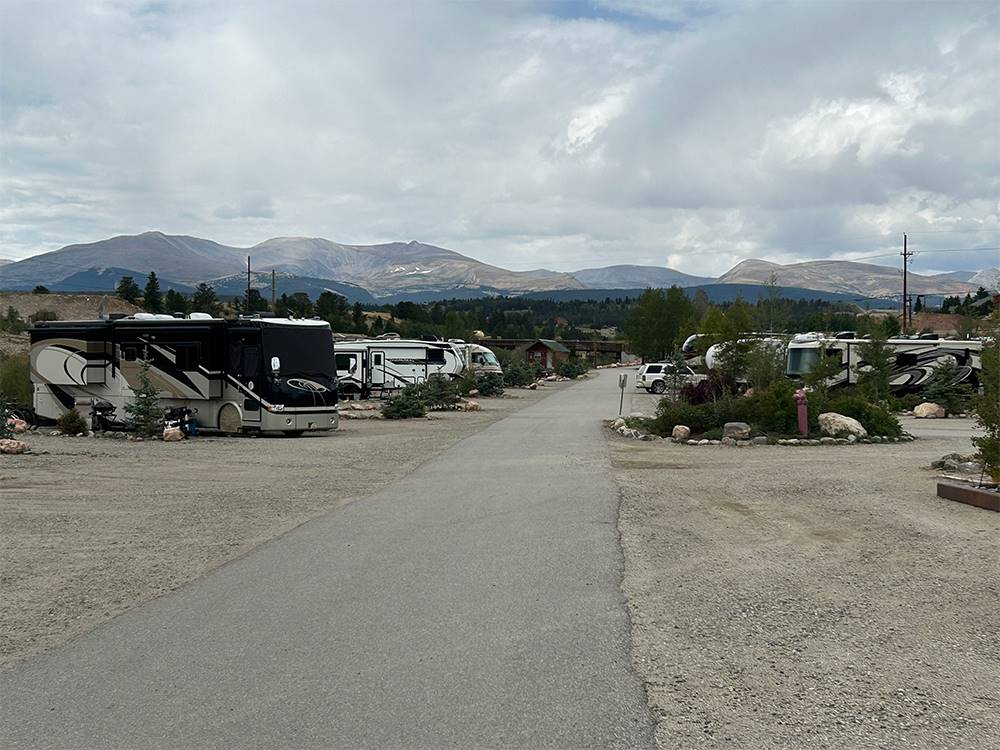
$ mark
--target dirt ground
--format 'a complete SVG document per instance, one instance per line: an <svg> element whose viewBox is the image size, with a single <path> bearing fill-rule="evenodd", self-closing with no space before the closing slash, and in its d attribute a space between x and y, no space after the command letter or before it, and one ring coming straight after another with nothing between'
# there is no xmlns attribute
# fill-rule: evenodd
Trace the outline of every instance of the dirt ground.
<svg viewBox="0 0 1000 750"><path fill-rule="evenodd" d="M938 499L929 462L948 452L970 453L967 420L907 421L905 429L923 438L910 444L804 448L765 446L743 449L683 446L610 437L614 471L623 491L620 526L625 557L624 587L633 624L633 658L658 721L657 742L662 748L999 748L1000 737L1000 514Z"/></svg>
<svg viewBox="0 0 1000 750"><path fill-rule="evenodd" d="M550 383L537 391L513 390L500 399L478 399L483 411L436 413L428 420L342 420L338 432L292 439L203 437L181 443L133 442L100 438L69 438L32 434L26 439L34 452L49 451L48 455L0 456L0 669L53 647L141 603L177 587L320 514L376 492L465 437L564 386Z"/></svg>

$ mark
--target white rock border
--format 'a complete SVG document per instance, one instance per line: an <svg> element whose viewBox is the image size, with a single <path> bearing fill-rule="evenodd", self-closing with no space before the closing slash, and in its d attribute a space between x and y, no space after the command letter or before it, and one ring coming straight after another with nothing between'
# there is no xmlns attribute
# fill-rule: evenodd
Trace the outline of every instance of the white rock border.
<svg viewBox="0 0 1000 750"><path fill-rule="evenodd" d="M623 417L605 420L606 426L623 437L643 441L664 441L679 445L694 446L754 447L763 446L798 447L807 446L807 447L904 443L912 442L917 439L914 435L904 432L900 437L878 436L857 439L852 436L845 438L836 437L772 439L765 436L758 436L745 440L736 440L726 437L721 440L699 439L682 439L666 438L628 427Z"/></svg>

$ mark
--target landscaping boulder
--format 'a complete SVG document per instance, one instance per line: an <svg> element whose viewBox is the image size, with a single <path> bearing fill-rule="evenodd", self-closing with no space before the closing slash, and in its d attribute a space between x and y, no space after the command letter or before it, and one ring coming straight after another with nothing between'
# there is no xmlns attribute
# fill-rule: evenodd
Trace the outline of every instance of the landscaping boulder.
<svg viewBox="0 0 1000 750"><path fill-rule="evenodd" d="M166 442L175 442L183 440L183 433L179 427L166 427L163 432L163 440Z"/></svg>
<svg viewBox="0 0 1000 750"><path fill-rule="evenodd" d="M676 425L673 429L671 435L674 439L681 440L686 440L690 438L691 432L689 427L682 425Z"/></svg>
<svg viewBox="0 0 1000 750"><path fill-rule="evenodd" d="M945 418L946 415L945 410L942 406L931 402L925 402L916 406L913 411L914 417L919 418Z"/></svg>
<svg viewBox="0 0 1000 750"><path fill-rule="evenodd" d="M12 455L17 454L23 454L28 448L27 444L21 441L12 439L0 439L0 454L8 454Z"/></svg>
<svg viewBox="0 0 1000 750"><path fill-rule="evenodd" d="M475 401L471 400L466 400L460 403L460 409L464 411L480 411L481 408L479 403Z"/></svg>
<svg viewBox="0 0 1000 750"><path fill-rule="evenodd" d="M869 436L867 432L860 422L853 418L836 413L830 412L819 414L818 420L821 432L827 436L839 437L846 435L852 435L856 438L860 438Z"/></svg>
<svg viewBox="0 0 1000 750"><path fill-rule="evenodd" d="M751 429L749 424L742 422L726 422L723 428L723 436L737 440L745 440L750 438Z"/></svg>
<svg viewBox="0 0 1000 750"><path fill-rule="evenodd" d="M733 447L737 446L737 442L734 438L730 437L723 437L720 442L720 444L726 446Z"/></svg>
<svg viewBox="0 0 1000 750"><path fill-rule="evenodd" d="M28 426L26 421L16 417L13 417L7 420L11 429L14 434L22 434L28 431Z"/></svg>
<svg viewBox="0 0 1000 750"><path fill-rule="evenodd" d="M625 425L625 420L620 417L613 420L611 424L611 429L617 430Z"/></svg>
<svg viewBox="0 0 1000 750"><path fill-rule="evenodd" d="M754 438L750 441L755 445L764 445L768 444L768 438L765 436L759 436Z"/></svg>

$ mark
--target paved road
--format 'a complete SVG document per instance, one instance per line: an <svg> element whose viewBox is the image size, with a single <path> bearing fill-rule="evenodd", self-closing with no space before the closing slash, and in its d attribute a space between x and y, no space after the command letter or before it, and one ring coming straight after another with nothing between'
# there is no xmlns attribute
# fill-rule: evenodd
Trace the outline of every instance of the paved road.
<svg viewBox="0 0 1000 750"><path fill-rule="evenodd" d="M444 747L619 748L652 747L652 725L640 683L629 667L627 619L619 586L622 562L616 527L618 491L612 480L598 419L617 408L614 372L565 389L465 440L382 493L317 519L167 596L162 597L0 677L0 747L247 747L440 748ZM317 466L335 487L338 473L356 467Z"/></svg>

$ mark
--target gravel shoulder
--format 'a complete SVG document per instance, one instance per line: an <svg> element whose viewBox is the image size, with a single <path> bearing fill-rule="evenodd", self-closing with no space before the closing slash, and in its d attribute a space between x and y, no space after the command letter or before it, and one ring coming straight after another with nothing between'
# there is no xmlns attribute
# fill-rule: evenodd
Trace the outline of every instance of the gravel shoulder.
<svg viewBox="0 0 1000 750"><path fill-rule="evenodd" d="M2 669L66 641L127 610L186 583L317 516L379 491L448 447L566 385L559 382L536 391L513 390L500 399L479 399L482 411L434 413L429 420L343 420L335 433L291 439L203 437L182 443L134 442L96 438L69 438L32 434L26 440L37 455L0 456L0 661Z"/></svg>
<svg viewBox="0 0 1000 750"><path fill-rule="evenodd" d="M696 448L610 437L613 470L623 493L619 523L625 559L624 589L633 623L633 663L645 682L649 704L658 718L657 743L662 748L1000 748L1000 631L997 626L1000 597L1000 514L938 499L929 462L948 452L968 453L972 426L967 420L907 421L903 428L923 438L911 444L815 448Z"/></svg>

